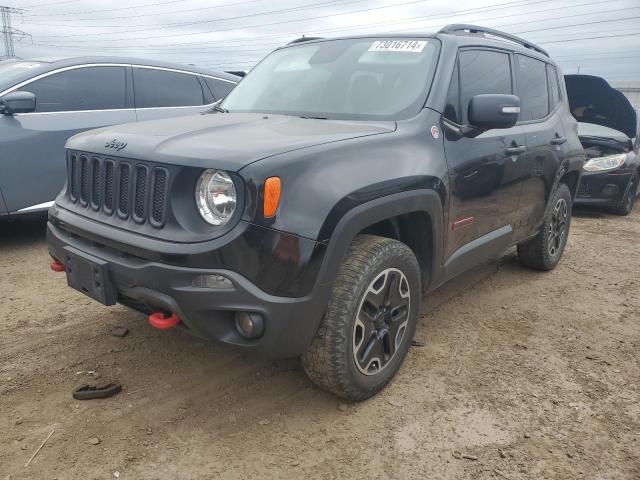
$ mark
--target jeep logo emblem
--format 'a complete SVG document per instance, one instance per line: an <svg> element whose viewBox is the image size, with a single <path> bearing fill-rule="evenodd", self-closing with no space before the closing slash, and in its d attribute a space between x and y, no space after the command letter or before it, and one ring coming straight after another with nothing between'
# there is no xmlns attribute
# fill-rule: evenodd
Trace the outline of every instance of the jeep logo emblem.
<svg viewBox="0 0 640 480"><path fill-rule="evenodd" d="M119 151L123 149L127 146L127 143L125 142L118 141L116 138L112 140L105 143L105 147L114 149L117 151Z"/></svg>

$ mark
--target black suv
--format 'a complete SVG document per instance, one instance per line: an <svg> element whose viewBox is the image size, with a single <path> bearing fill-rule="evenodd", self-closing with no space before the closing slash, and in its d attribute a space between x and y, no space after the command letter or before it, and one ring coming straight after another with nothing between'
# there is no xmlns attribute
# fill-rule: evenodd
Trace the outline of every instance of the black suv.
<svg viewBox="0 0 640 480"><path fill-rule="evenodd" d="M315 383L347 399L365 399L382 389L400 367L414 335L423 293L516 244L522 265L548 271L559 262L569 234L572 206L584 157L559 70L544 50L524 40L496 31L465 25L452 25L433 35L388 35L295 41L269 54L211 113L107 128L77 135L67 143L68 181L49 214L48 239L54 270L66 271L69 285L109 306L117 302L149 315L149 322L160 329L178 326L199 336L272 357L302 356L303 367Z"/></svg>

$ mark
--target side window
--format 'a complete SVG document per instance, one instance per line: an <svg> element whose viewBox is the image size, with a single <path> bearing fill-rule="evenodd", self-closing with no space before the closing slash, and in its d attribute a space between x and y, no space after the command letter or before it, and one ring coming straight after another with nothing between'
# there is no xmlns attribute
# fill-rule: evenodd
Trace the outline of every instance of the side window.
<svg viewBox="0 0 640 480"><path fill-rule="evenodd" d="M542 61L521 55L515 55L516 72L516 76L518 87L518 93L521 103L521 111L520 120L524 121L542 119L549 113L549 97L546 68L546 64Z"/></svg>
<svg viewBox="0 0 640 480"><path fill-rule="evenodd" d="M204 105L204 100L202 88L197 76L189 74L146 68L134 68L134 87L136 108L193 106Z"/></svg>
<svg viewBox="0 0 640 480"><path fill-rule="evenodd" d="M481 94L512 94L512 84L510 62L508 54L493 51L475 50L463 50L459 56L461 109L463 123L467 122L468 105L473 96Z"/></svg>
<svg viewBox="0 0 640 480"><path fill-rule="evenodd" d="M551 101L551 109L555 109L555 108L560 102L560 89L558 79L557 70L552 66L547 64L547 74L549 86Z"/></svg>
<svg viewBox="0 0 640 480"><path fill-rule="evenodd" d="M125 108L125 67L102 66L73 69L54 74L35 81L20 88L20 90L33 93L36 97L37 105L36 112L53 112L99 110L121 109Z"/></svg>
<svg viewBox="0 0 640 480"><path fill-rule="evenodd" d="M460 115L459 77L459 70L457 62L453 72L447 96L444 112L444 117L457 124L462 124L462 119Z"/></svg>
<svg viewBox="0 0 640 480"><path fill-rule="evenodd" d="M236 85L235 83L227 82L208 77L203 77L206 83L216 98L217 99L221 99L227 96L228 94Z"/></svg>

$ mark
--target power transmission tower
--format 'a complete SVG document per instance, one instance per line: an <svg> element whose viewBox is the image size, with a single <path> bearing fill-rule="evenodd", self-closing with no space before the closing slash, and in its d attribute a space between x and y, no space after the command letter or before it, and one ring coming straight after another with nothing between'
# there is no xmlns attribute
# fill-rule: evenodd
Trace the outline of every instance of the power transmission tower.
<svg viewBox="0 0 640 480"><path fill-rule="evenodd" d="M4 41L5 52L5 56L0 56L0 60L3 59L15 58L14 42L14 38L21 39L25 37L32 37L27 33L12 27L12 15L22 15L23 11L24 10L5 6L0 6L0 15L2 23L2 28L0 32Z"/></svg>

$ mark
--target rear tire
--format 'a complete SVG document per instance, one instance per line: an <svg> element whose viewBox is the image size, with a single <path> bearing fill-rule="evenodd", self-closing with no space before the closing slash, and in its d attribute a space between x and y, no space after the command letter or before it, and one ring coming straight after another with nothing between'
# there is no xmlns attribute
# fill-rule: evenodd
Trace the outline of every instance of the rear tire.
<svg viewBox="0 0 640 480"><path fill-rule="evenodd" d="M302 357L302 364L309 378L320 387L348 400L360 401L370 397L382 390L395 374L401 365L411 344L420 310L421 298L421 284L420 269L415 256L408 246L396 240L370 235L359 235L351 244L339 272L325 313L314 340Z"/></svg>
<svg viewBox="0 0 640 480"><path fill-rule="evenodd" d="M638 194L638 187L639 177L636 173L631 179L625 195L621 205L618 206L612 209L613 213L621 216L625 216L629 215L632 211L636 201Z"/></svg>
<svg viewBox="0 0 640 480"><path fill-rule="evenodd" d="M534 269L544 271L552 270L559 262L565 248L570 229L572 210L572 197L568 186L560 183L551 201L551 207L538 234L528 241L517 246L519 260L522 265Z"/></svg>

